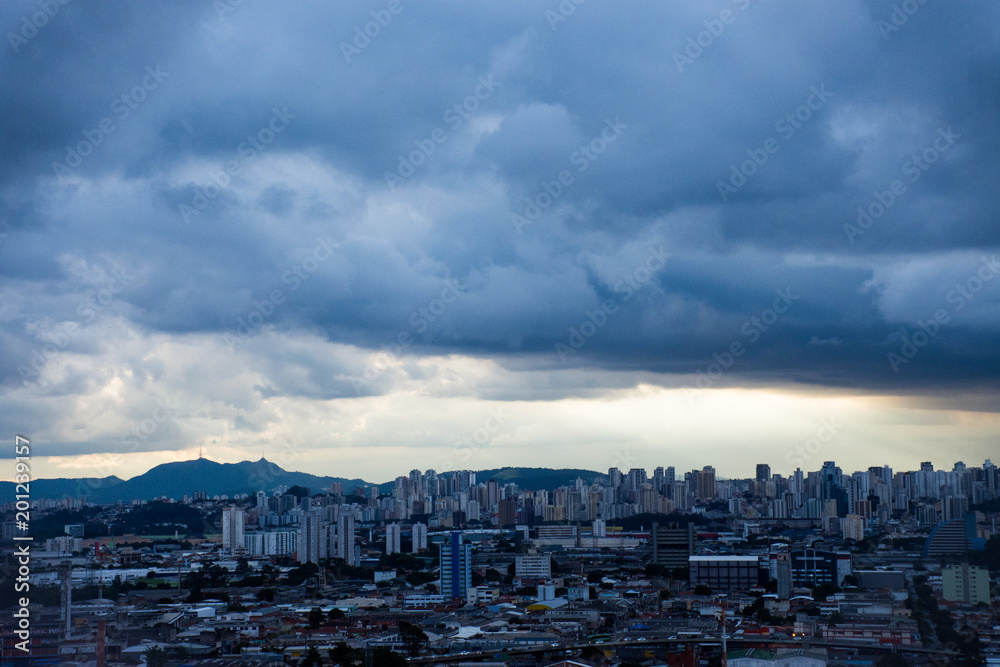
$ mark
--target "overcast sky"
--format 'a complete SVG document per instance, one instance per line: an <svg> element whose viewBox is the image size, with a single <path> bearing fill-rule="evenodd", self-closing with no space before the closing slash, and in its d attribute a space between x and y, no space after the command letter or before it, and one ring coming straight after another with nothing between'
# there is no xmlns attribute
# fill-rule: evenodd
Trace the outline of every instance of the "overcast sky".
<svg viewBox="0 0 1000 667"><path fill-rule="evenodd" d="M28 0L0 4L0 280L0 426L10 442L17 433L32 438L36 476L132 476L162 462L205 456L224 463L265 456L288 469L384 481L411 470L502 467L716 467L722 477L750 476L759 461L784 474L834 460L848 471L886 463L898 469L1000 458L1000 6L991 2L598 2L262 2L89 3Z"/></svg>

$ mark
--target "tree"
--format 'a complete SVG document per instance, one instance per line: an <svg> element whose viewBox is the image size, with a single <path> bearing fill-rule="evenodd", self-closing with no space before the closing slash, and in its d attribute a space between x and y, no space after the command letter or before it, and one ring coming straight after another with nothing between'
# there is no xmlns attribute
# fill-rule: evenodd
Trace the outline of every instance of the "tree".
<svg viewBox="0 0 1000 667"><path fill-rule="evenodd" d="M351 648L345 643L339 642L333 648L329 649L328 654L333 663L345 667L355 667L356 665L364 663L364 655L361 651Z"/></svg>
<svg viewBox="0 0 1000 667"><path fill-rule="evenodd" d="M328 621L334 621L341 620L347 617L344 611L335 607L330 610L328 614Z"/></svg>
<svg viewBox="0 0 1000 667"><path fill-rule="evenodd" d="M875 663L875 667L909 667L909 666L905 659L898 653L893 652L881 655Z"/></svg>
<svg viewBox="0 0 1000 667"><path fill-rule="evenodd" d="M830 616L828 621L830 626L835 626L843 623L845 619L839 611L834 611Z"/></svg>
<svg viewBox="0 0 1000 667"><path fill-rule="evenodd" d="M833 584L820 584L812 589L812 596L814 600L821 601L825 601L827 597L841 591L839 587Z"/></svg>
<svg viewBox="0 0 1000 667"><path fill-rule="evenodd" d="M166 663L166 655L164 650L158 646L152 646L147 648L144 653L148 667L165 667Z"/></svg>
<svg viewBox="0 0 1000 667"><path fill-rule="evenodd" d="M236 576L240 578L244 578L248 575L253 572L253 568L249 564L248 560L245 558L240 558L237 563L235 570Z"/></svg>
<svg viewBox="0 0 1000 667"><path fill-rule="evenodd" d="M265 582L270 583L274 582L280 573L279 569L270 563L267 563L261 567L261 574Z"/></svg>
<svg viewBox="0 0 1000 667"><path fill-rule="evenodd" d="M318 650L315 646L310 646L307 651L302 662L300 663L300 667L321 667L323 663L322 657Z"/></svg>
<svg viewBox="0 0 1000 667"><path fill-rule="evenodd" d="M708 596L712 594L711 589L707 586L703 584L698 584L694 589L694 593L697 595L701 595Z"/></svg>
<svg viewBox="0 0 1000 667"><path fill-rule="evenodd" d="M323 624L324 618L322 610L318 607L312 607L308 615L308 621L311 629L317 629Z"/></svg>
<svg viewBox="0 0 1000 667"><path fill-rule="evenodd" d="M424 631L418 626L404 621L400 621L399 626L400 634L404 645L409 654L412 656L418 655L429 643L429 639Z"/></svg>
<svg viewBox="0 0 1000 667"><path fill-rule="evenodd" d="M407 667L407 661L405 657L389 649L383 648L376 648L372 654L372 664L381 667Z"/></svg>

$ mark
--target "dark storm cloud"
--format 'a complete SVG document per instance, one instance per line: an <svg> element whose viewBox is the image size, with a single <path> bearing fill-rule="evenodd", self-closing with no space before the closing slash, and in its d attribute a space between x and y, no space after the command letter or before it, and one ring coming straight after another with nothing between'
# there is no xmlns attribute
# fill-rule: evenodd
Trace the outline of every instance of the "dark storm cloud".
<svg viewBox="0 0 1000 667"><path fill-rule="evenodd" d="M902 24L891 2L758 3L741 1L699 5L586 3L564 21L551 18L557 3L408 3L371 37L356 41L387 4L244 3L220 15L210 3L64 5L31 40L1 53L0 213L9 230L0 247L0 273L19 297L3 316L1 371L7 383L21 384L17 361L46 343L56 322L90 324L77 304L103 288L104 272L118 266L135 276L99 317L122 317L147 333L235 335L245 321L248 331L307 332L374 350L408 334L407 354L471 353L544 370L594 366L688 376L704 370L736 341L747 348L717 385L795 382L897 389L966 383L996 386L1000 329L994 314L1000 279L987 283L960 313L946 300L954 283L997 249L999 11L993 3L914 3ZM346 395L354 369L338 364L320 373L289 375L260 391L325 397ZM909 364L894 370L886 360L939 307L954 317ZM559 352L602 305L610 301L615 311L568 356ZM753 324L783 289L798 297L765 331ZM0 25L16 34L36 3L0 6ZM874 201L885 210L856 235L847 229ZM910 309L889 307L916 285L930 301ZM439 314L435 309L448 280L467 285ZM943 133L954 138L933 160L913 164ZM651 247L671 255L660 267L640 273ZM942 273L919 262L937 256L951 269ZM309 366L301 351L286 355L294 369ZM540 210L519 228L510 216L528 216L530 201ZM312 254L324 240L333 247L321 261ZM886 204L894 179L906 186Z"/></svg>

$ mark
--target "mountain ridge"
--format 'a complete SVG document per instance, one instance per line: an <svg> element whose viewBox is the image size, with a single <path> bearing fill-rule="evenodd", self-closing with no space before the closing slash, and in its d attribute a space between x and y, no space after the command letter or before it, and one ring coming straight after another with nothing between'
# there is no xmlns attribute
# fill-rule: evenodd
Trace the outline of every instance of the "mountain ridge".
<svg viewBox="0 0 1000 667"><path fill-rule="evenodd" d="M59 499L84 497L91 502L102 504L169 497L176 499L202 491L209 497L225 495L231 497L244 493L249 494L282 486L300 486L309 488L311 493L320 493L334 483L341 483L347 495L357 486L378 486L381 492L388 492L394 486L394 480L375 485L364 480L330 476L320 476L298 471L288 471L265 459L232 463L220 463L203 458L160 464L137 476L124 480L113 475L102 478L39 478L31 481L31 499ZM602 473L579 469L563 469L505 467L474 472L478 483L493 479L502 484L515 483L522 488L551 490L559 486L571 485L578 476L589 484ZM0 492L11 499L15 494L15 482L0 481Z"/></svg>

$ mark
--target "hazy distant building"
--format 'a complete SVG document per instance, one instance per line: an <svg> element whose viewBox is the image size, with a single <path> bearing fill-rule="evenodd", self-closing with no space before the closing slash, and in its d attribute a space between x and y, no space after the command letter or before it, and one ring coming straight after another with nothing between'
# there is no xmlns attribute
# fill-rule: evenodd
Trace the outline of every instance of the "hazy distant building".
<svg viewBox="0 0 1000 667"><path fill-rule="evenodd" d="M422 523L415 523L412 527L412 544L411 549L412 553L417 553L422 550L427 550L427 525Z"/></svg>
<svg viewBox="0 0 1000 667"><path fill-rule="evenodd" d="M698 499L709 500L715 498L716 494L715 484L716 482L716 472L713 466L705 466L702 470L697 472L696 483L696 495Z"/></svg>
<svg viewBox="0 0 1000 667"><path fill-rule="evenodd" d="M355 517L350 514L343 514L338 518L337 535L337 557L343 559L350 565L357 565L356 559L355 542Z"/></svg>
<svg viewBox="0 0 1000 667"><path fill-rule="evenodd" d="M501 528L511 527L517 524L517 500L514 498L506 498L498 502L498 521Z"/></svg>
<svg viewBox="0 0 1000 667"><path fill-rule="evenodd" d="M856 541L860 541L864 539L865 531L865 522L863 517L855 514L849 514L840 521L843 539L848 539Z"/></svg>
<svg viewBox="0 0 1000 667"><path fill-rule="evenodd" d="M386 525L385 532L385 541L386 539L385 553L388 555L396 553L401 553L401 526L397 523L395 523Z"/></svg>
<svg viewBox="0 0 1000 667"><path fill-rule="evenodd" d="M515 558L515 576L520 578L535 579L549 579L551 576L551 554L518 554Z"/></svg>
<svg viewBox="0 0 1000 667"><path fill-rule="evenodd" d="M922 555L926 558L932 558L944 555L962 554L970 550L982 548L984 542L981 538L977 538L975 517L975 513L968 513L962 518L955 519L938 524L932 531L925 542Z"/></svg>
<svg viewBox="0 0 1000 667"><path fill-rule="evenodd" d="M769 464L756 464L756 473L755 477L756 481L765 482L769 480L771 476L771 470Z"/></svg>
<svg viewBox="0 0 1000 667"><path fill-rule="evenodd" d="M325 555L322 548L323 536L321 521L317 512L308 512L302 516L299 524L300 528L297 553L298 562L318 563Z"/></svg>
<svg viewBox="0 0 1000 667"><path fill-rule="evenodd" d="M790 598L792 586L791 561L790 554L786 552L772 552L768 555L769 573L769 577L776 581L777 588L776 593L779 599L785 600Z"/></svg>

